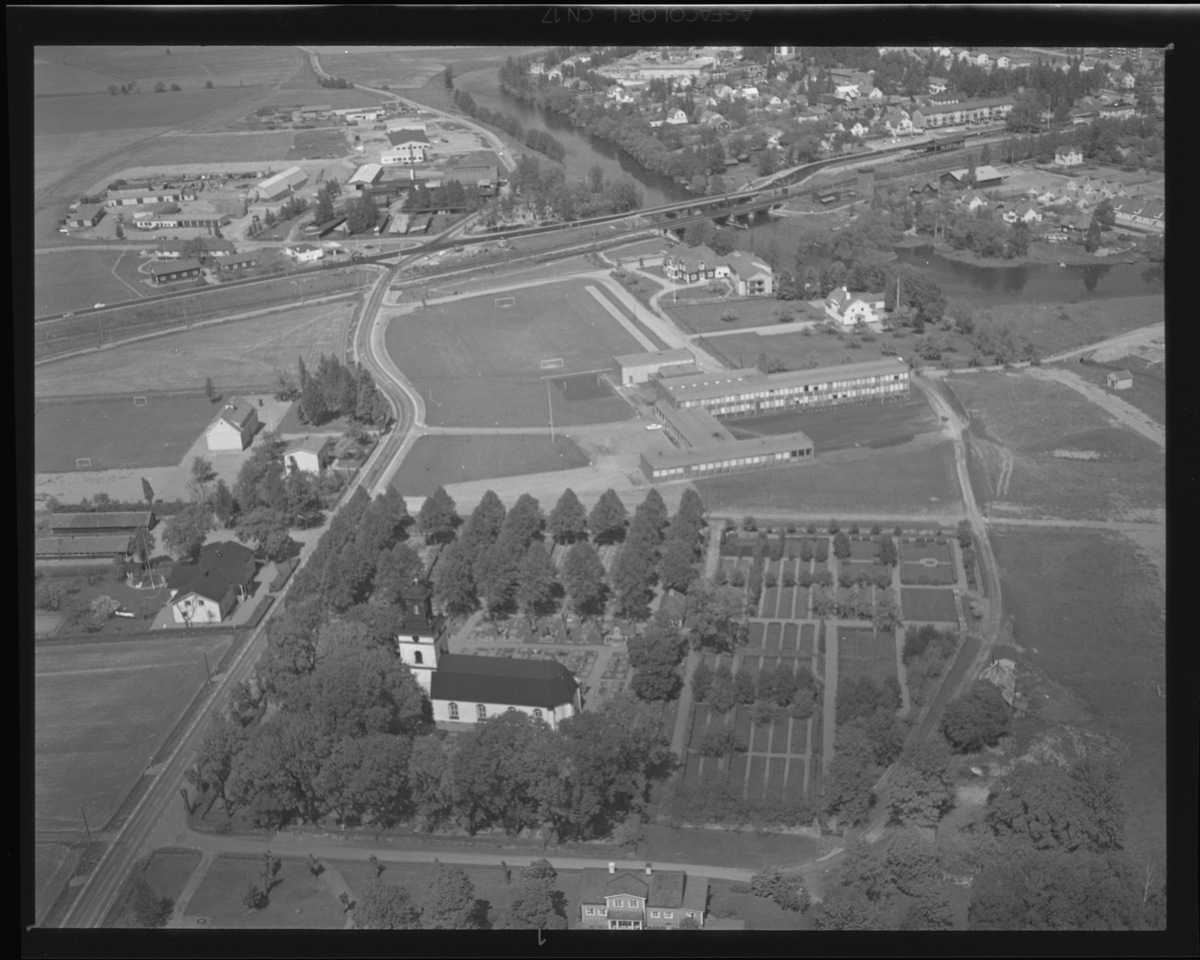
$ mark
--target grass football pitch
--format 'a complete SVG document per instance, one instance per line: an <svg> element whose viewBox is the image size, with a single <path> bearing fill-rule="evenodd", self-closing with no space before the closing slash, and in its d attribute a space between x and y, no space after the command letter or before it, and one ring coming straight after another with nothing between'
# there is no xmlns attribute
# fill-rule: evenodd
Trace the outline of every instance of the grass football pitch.
<svg viewBox="0 0 1200 960"><path fill-rule="evenodd" d="M571 439L559 435L552 445L549 435L492 435L452 436L424 436L416 441L391 483L402 496L430 496L439 485L570 469L588 465L589 459Z"/></svg>
<svg viewBox="0 0 1200 960"><path fill-rule="evenodd" d="M83 829L79 810L83 804L92 830L99 830L111 818L206 678L205 655L214 666L232 641L229 634L196 632L189 638L39 647L34 658L35 726L35 820L39 829L56 830Z"/></svg>
<svg viewBox="0 0 1200 960"><path fill-rule="evenodd" d="M42 404L35 408L35 473L58 473L76 470L78 458L90 458L90 470L100 470L171 466L179 464L198 437L215 416L218 408L204 397L172 398L151 398L145 406L134 406L132 393L123 399Z"/></svg>
<svg viewBox="0 0 1200 960"><path fill-rule="evenodd" d="M556 426L618 421L632 417L633 410L617 396L569 402L561 390L548 389L544 377L613 369L613 355L641 352L643 348L585 292L589 281L569 281L508 292L514 300L513 306L499 308L493 295L431 306L390 320L385 342L390 356L426 400L426 421L433 426L548 426L551 402ZM562 367L542 369L541 360L562 360Z"/></svg>

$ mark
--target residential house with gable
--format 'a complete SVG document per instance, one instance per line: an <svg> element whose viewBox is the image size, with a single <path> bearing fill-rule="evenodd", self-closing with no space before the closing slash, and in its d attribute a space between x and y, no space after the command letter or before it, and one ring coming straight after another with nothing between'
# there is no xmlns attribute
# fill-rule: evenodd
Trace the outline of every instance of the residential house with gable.
<svg viewBox="0 0 1200 960"><path fill-rule="evenodd" d="M850 293L844 286L831 292L824 304L826 315L833 319L842 326L851 326L882 321L884 315L885 297L883 293Z"/></svg>
<svg viewBox="0 0 1200 960"><path fill-rule="evenodd" d="M217 416L206 430L206 440L208 449L214 452L243 450L250 445L259 423L256 409L246 400L234 396L223 405Z"/></svg>
<svg viewBox="0 0 1200 960"><path fill-rule="evenodd" d="M253 591L253 581L258 565L251 548L232 541L223 541L204 544L197 563L177 563L167 581L168 601L175 623L190 625L197 623L221 623L228 617L237 603L249 597Z"/></svg>
<svg viewBox="0 0 1200 960"><path fill-rule="evenodd" d="M1067 168L1083 164L1083 156L1078 147L1074 146L1063 148L1057 148L1053 162L1053 164L1058 167Z"/></svg>
<svg viewBox="0 0 1200 960"><path fill-rule="evenodd" d="M678 929L686 918L703 928L708 896L708 879L674 871L657 871L647 862L644 873L626 869L618 870L614 862L609 862L607 871L601 868L586 868L581 871L579 900L581 927L615 930Z"/></svg>

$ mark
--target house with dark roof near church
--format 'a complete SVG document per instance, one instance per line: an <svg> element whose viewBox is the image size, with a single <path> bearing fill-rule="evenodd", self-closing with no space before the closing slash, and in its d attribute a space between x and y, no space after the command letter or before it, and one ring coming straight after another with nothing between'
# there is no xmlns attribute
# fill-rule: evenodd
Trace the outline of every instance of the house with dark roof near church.
<svg viewBox="0 0 1200 960"><path fill-rule="evenodd" d="M180 563L174 567L168 580L169 602L175 623L190 625L196 623L219 623L226 619L238 602L250 596L253 591L253 581L258 565L252 549L236 542L228 541L204 544L197 563Z"/></svg>
<svg viewBox="0 0 1200 960"><path fill-rule="evenodd" d="M607 869L586 868L581 871L579 900L581 928L590 929L629 930L654 929L679 929L686 919L700 927L704 926L709 884L708 878L694 876L678 871L655 871L651 863L646 863L644 872L630 869L617 869L615 862L609 862Z"/></svg>

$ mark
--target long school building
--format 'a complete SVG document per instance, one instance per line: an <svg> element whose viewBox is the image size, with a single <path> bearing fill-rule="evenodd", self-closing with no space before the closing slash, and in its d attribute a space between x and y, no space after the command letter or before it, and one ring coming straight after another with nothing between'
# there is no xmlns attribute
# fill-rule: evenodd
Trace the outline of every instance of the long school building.
<svg viewBox="0 0 1200 960"><path fill-rule="evenodd" d="M857 403L903 398L909 391L909 368L900 359L890 359L818 369L765 374L756 368L740 369L682 377L656 378L652 381L659 400L678 410L704 409L717 417L741 416L788 409Z"/></svg>

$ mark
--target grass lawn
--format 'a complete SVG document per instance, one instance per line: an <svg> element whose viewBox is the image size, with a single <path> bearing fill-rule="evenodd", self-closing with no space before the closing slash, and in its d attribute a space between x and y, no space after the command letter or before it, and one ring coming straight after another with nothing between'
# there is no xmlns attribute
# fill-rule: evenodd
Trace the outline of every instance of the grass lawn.
<svg viewBox="0 0 1200 960"><path fill-rule="evenodd" d="M316 426L302 424L299 417L299 403L293 403L277 426L277 432L287 435L294 434L306 434L314 432L325 434L344 434L349 430L351 421L346 417L335 417Z"/></svg>
<svg viewBox="0 0 1200 960"><path fill-rule="evenodd" d="M82 853L82 846L68 846L63 844L35 843L33 850L34 865L33 869L34 879L35 917L38 923L42 922L77 864Z"/></svg>
<svg viewBox="0 0 1200 960"><path fill-rule="evenodd" d="M1025 512L1074 519L1117 519L1126 511L1161 508L1165 505L1165 454L1157 445L1131 430L1114 425L1106 412L1069 387L1019 374L996 372L946 379L971 416L970 436L973 465L982 485L975 490L978 497L1010 504ZM1014 462L1007 488L997 495L1002 466L1000 446L1006 447Z"/></svg>
<svg viewBox="0 0 1200 960"><path fill-rule="evenodd" d="M124 253L124 261L136 263L141 260L136 251L108 251L98 246L93 250L72 250L34 256L34 307L37 317L89 307L98 302L109 303L129 300L139 295L114 276L114 268ZM134 287L146 295L150 291L131 279ZM92 319L92 330L97 327Z"/></svg>
<svg viewBox="0 0 1200 960"><path fill-rule="evenodd" d="M1130 371L1133 376L1133 388L1120 391L1111 391L1113 395L1136 407L1159 423L1165 425L1166 419L1166 404L1165 363L1152 364L1136 356L1128 356L1108 363L1070 364L1066 366L1075 375L1107 389L1106 378L1109 372L1122 369Z"/></svg>
<svg viewBox="0 0 1200 960"><path fill-rule="evenodd" d="M480 913L485 911L489 924L495 923L503 912L510 906L519 870L537 857L514 856L508 863L512 876L512 884L506 884L500 866L463 866L474 886L476 899L484 902ZM418 903L432 868L431 864L411 863L388 863L380 879L407 889L414 902ZM555 885L563 895L565 912L571 927L577 927L579 919L580 872L560 870ZM369 863L342 861L330 861L329 865L340 873L355 896L360 896L367 883L375 877L375 866Z"/></svg>
<svg viewBox="0 0 1200 960"><path fill-rule="evenodd" d="M901 615L905 621L928 622L957 622L958 614L952 591L946 589L905 587L901 589Z"/></svg>
<svg viewBox="0 0 1200 960"><path fill-rule="evenodd" d="M1012 320L1020 334L1032 340L1043 356L1086 345L1165 320L1165 299L1161 294L1132 297L1100 298L1073 304L1006 304L989 307L992 313L1000 321ZM964 360L971 354L965 346L959 351ZM1061 319L1061 310L1067 311L1068 319Z"/></svg>
<svg viewBox="0 0 1200 960"><path fill-rule="evenodd" d="M890 512L943 512L959 510L960 497L954 463L953 444L948 440L929 438L881 450L847 450L821 455L812 462L700 480L694 483L712 511L740 514L790 509L799 513L875 513L885 517Z"/></svg>
<svg viewBox="0 0 1200 960"><path fill-rule="evenodd" d="M426 399L428 423L451 426L541 426L549 422L546 376L612 370L614 355L641 352L642 348L586 291L587 281L572 281L513 291L514 306L498 309L493 295L433 306L391 319L386 336L388 353ZM616 396L572 404L560 395L553 398L555 424L604 423L632 417L632 409ZM543 371L541 360L562 359L563 367Z"/></svg>
<svg viewBox="0 0 1200 960"><path fill-rule="evenodd" d="M81 829L80 803L87 804L88 819L94 830L101 829L112 816L206 678L204 652L210 664L216 664L231 642L228 634L203 634L183 640L167 639L36 648L34 681L36 746L34 765L37 824L43 829Z"/></svg>
<svg viewBox="0 0 1200 960"><path fill-rule="evenodd" d="M197 158L228 163L236 162L275 161L282 163L289 151L293 135L291 131L266 131L255 133L216 133L169 135L157 138L138 150L138 158L143 166L197 162Z"/></svg>
<svg viewBox="0 0 1200 960"><path fill-rule="evenodd" d="M888 676L897 677L894 634L878 633L870 628L838 626L838 670L839 682L849 679L870 678L881 684Z"/></svg>
<svg viewBox="0 0 1200 960"><path fill-rule="evenodd" d="M905 561L900 563L900 575L902 584L914 584L951 585L957 583L957 572L953 564L940 564L933 566Z"/></svg>
<svg viewBox="0 0 1200 960"><path fill-rule="evenodd" d="M804 301L781 301L771 298L755 298L713 303L673 303L670 295L664 295L660 300L660 306L684 331L703 334L751 327L775 325L779 323L779 310L786 309L799 320L818 320L822 314ZM720 318L727 312L735 313L737 320L724 321ZM737 337L717 337L717 343L723 344ZM706 286L698 286L695 290L704 291ZM768 339L779 339L775 334ZM781 334L785 340L791 338ZM752 358L758 358L756 351Z"/></svg>
<svg viewBox="0 0 1200 960"><path fill-rule="evenodd" d="M933 559L941 563L953 563L952 547L948 543L940 544L928 541L923 544L918 544L903 538L899 545L900 560L916 562L928 558Z"/></svg>
<svg viewBox="0 0 1200 960"><path fill-rule="evenodd" d="M392 485L404 496L429 496L439 485L569 469L588 465L588 458L570 438L560 435L551 443L549 436L525 435L432 436L427 434L416 441L392 481Z"/></svg>
<svg viewBox="0 0 1200 960"><path fill-rule="evenodd" d="M106 391L126 395L135 392L175 391L191 387L202 393L206 378L211 377L218 391L228 393L232 387L244 392L252 385L270 391L274 386L274 370L284 367L295 373L297 356L303 356L308 367L314 368L322 352L340 357L354 304L343 302L282 309L260 317L195 329L40 366L35 369L35 395L44 396L95 395ZM237 341L237 350L230 350L230 341Z"/></svg>
<svg viewBox="0 0 1200 960"><path fill-rule="evenodd" d="M59 578L54 579L68 590L68 596L64 602L64 610L69 604L79 601L90 601L100 596L107 595L121 604L123 608L136 614L136 618L112 617L105 623L101 633L106 636L145 631L150 629L153 620L166 603L168 594L166 590L141 590L133 588L123 581L115 582L111 575L112 567L97 566L97 571L100 575L95 584L89 584L87 577ZM84 637L87 633L83 627L76 627L69 630L63 625L58 632L58 636L76 635ZM156 581L161 582L162 576L156 573ZM161 532L156 528L156 535Z"/></svg>
<svg viewBox="0 0 1200 960"><path fill-rule="evenodd" d="M702 344L707 350L717 353L732 367L756 365L761 353L770 361L780 364L782 370L795 370L877 360L885 357L880 348L881 344L895 341L897 353L906 354L905 346L912 340L897 339L890 335L880 334L875 342L867 342L853 348L848 344L859 343L856 337L845 336L843 340L817 329L810 332L798 331L794 333L762 335L752 332L716 337L703 337Z"/></svg>
<svg viewBox="0 0 1200 960"><path fill-rule="evenodd" d="M200 862L201 856L198 852L179 849L166 849L153 852L140 875L159 898L168 898L173 902L177 900ZM133 918L127 898L123 908L113 920L112 926L121 927L125 917ZM127 897L137 872L138 868L127 878L122 894Z"/></svg>
<svg viewBox="0 0 1200 960"><path fill-rule="evenodd" d="M808 837L790 835L679 828L675 829L659 824L647 824L644 828L644 840L638 847L638 858L659 862L700 863L716 866L755 869L763 866L793 864L816 855L816 841Z"/></svg>
<svg viewBox="0 0 1200 960"><path fill-rule="evenodd" d="M802 431L812 440L817 454L857 447L884 447L902 443L918 435L935 432L941 426L924 395L914 391L907 399L890 402L830 407L822 410L807 410L765 414L728 420L725 425L740 439Z"/></svg>
<svg viewBox="0 0 1200 960"><path fill-rule="evenodd" d="M1015 615L1015 638L1026 651L1021 657L1085 699L1092 717L1074 724L1091 733L1115 735L1120 741L1121 794L1128 810L1126 847L1135 860L1164 852L1166 840L1166 703L1156 686L1166 682L1164 605L1163 586L1154 568L1139 554L1131 541L1117 534L1069 529L1012 531L1001 528L991 533L1001 568L1004 607Z"/></svg>
<svg viewBox="0 0 1200 960"><path fill-rule="evenodd" d="M187 916L210 918L212 927L265 929L289 928L341 929L347 920L343 908L322 878L313 876L306 862L284 859L270 891L268 905L260 910L250 910L242 902L249 885L261 880L264 858L223 857L214 860L187 906Z"/></svg>
<svg viewBox="0 0 1200 960"><path fill-rule="evenodd" d="M316 130L296 130L293 138L293 142L287 153L286 161L322 159L331 154L339 158L349 152L345 133L340 129L318 129Z"/></svg>
<svg viewBox="0 0 1200 960"><path fill-rule="evenodd" d="M143 467L173 466L178 464L216 414L216 407L203 396L187 398L154 398L145 406L133 406L132 392L122 400L43 403L35 408L35 471L41 473L74 472L77 458L91 458L91 470Z"/></svg>
<svg viewBox="0 0 1200 960"><path fill-rule="evenodd" d="M202 119L205 115L227 108L255 92L251 89L235 87L215 90L191 89L154 96L111 96L106 92L102 94L79 94L39 99L35 113L35 130L38 135L75 134L153 127L182 127Z"/></svg>

